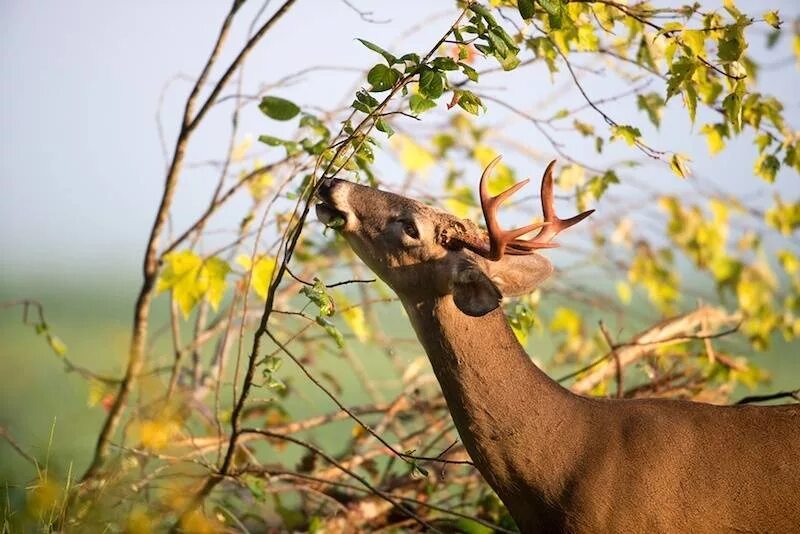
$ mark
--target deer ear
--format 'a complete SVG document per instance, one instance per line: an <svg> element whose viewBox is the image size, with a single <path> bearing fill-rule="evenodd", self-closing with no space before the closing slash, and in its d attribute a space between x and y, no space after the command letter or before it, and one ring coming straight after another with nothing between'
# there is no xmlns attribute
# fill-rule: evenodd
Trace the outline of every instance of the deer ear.
<svg viewBox="0 0 800 534"><path fill-rule="evenodd" d="M452 280L452 293L454 302L461 311L470 316L477 317L482 316L499 307L502 297L501 292L476 263L465 261L459 264L454 273Z"/></svg>
<svg viewBox="0 0 800 534"><path fill-rule="evenodd" d="M452 279L452 293L455 305L464 313L471 316L482 316L498 307L504 297L513 297L531 293L553 272L552 264L544 257L538 254L517 256L507 255L498 261L489 261L476 256L472 261L463 261L457 266Z"/></svg>
<svg viewBox="0 0 800 534"><path fill-rule="evenodd" d="M536 253L528 255L507 255L497 262L485 261L483 268L486 274L493 283L501 292L504 297L514 297L530 293L549 277L553 270L552 264L544 257Z"/></svg>

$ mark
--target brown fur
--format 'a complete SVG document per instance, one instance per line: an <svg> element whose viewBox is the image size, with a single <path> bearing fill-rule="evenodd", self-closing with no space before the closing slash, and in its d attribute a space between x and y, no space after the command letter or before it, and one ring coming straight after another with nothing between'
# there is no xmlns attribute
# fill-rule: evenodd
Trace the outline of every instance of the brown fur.
<svg viewBox="0 0 800 534"><path fill-rule="evenodd" d="M577 396L557 384L535 366L516 339L498 305L501 293L507 296L530 292L552 271L549 263L540 255L508 257L493 263L464 250L448 249L446 235L453 230L479 232L475 226L409 199L340 180L323 185L318 216L325 222L338 213L347 221L341 231L358 255L397 292L428 355L463 443L484 478L502 499L523 532L643 532L753 532L792 533L800 531L800 405L767 407L714 405L667 400L605 400ZM416 240L402 229L411 220L420 235Z"/></svg>

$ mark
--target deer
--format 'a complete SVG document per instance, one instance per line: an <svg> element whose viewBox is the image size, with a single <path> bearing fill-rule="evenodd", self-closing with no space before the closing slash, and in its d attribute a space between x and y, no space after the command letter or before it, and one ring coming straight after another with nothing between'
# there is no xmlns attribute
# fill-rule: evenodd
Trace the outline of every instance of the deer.
<svg viewBox="0 0 800 534"><path fill-rule="evenodd" d="M497 221L498 207L530 180L521 181L495 197L488 194L487 180L499 158L485 168L479 182L480 201L486 228L410 198L338 178L322 179L317 187L316 213L319 221L336 229L360 259L397 294L428 357L465 450L485 480L504 503L521 532L550 533L760 532L779 533L800 532L800 405L718 405L671 399L606 399L577 395L560 385L535 365L515 336L503 312L502 300L533 292L554 270L552 264L538 251L558 246L552 239L592 214L591 210L562 221L555 213L552 173L555 161L547 165L541 184L543 222L505 231Z"/></svg>

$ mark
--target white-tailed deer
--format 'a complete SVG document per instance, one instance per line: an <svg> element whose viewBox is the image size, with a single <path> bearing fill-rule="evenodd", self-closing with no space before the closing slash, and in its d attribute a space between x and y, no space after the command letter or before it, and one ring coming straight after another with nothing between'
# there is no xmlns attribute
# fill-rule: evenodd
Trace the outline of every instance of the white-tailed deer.
<svg viewBox="0 0 800 534"><path fill-rule="evenodd" d="M430 360L463 443L484 478L498 494L523 532L641 533L668 532L800 533L800 404L768 407L715 405L673 400L613 400L589 398L570 393L537 368L518 342L500 308L501 298L531 292L553 271L550 262L534 251L552 246L555 235L586 217L590 211L564 221L553 212L552 162L543 175L541 194L545 223L508 231L501 230L496 217L497 206L528 181L523 182L492 199L485 186L494 161L481 177L480 196L488 232L471 223L408 198L341 180L326 180L319 188L318 218L326 224L339 217L345 221L338 229L361 259L397 293ZM539 228L535 238L522 239L523 235Z"/></svg>

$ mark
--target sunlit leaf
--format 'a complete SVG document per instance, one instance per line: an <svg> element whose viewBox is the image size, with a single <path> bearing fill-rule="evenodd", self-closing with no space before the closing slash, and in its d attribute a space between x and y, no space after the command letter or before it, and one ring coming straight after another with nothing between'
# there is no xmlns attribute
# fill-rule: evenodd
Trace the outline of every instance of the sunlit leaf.
<svg viewBox="0 0 800 534"><path fill-rule="evenodd" d="M184 317L188 316L199 301L204 297L216 309L220 302L227 284L225 278L230 269L229 265L224 260L214 257L204 260L193 252L189 250L169 253L164 256L165 267L162 271L157 283L157 292L171 290L173 298L177 303Z"/></svg>
<svg viewBox="0 0 800 534"><path fill-rule="evenodd" d="M427 150L409 137L404 135L396 134L392 139L393 144L399 151L399 158L401 163L406 170L410 172L423 172L427 170L436 163L432 154Z"/></svg>
<svg viewBox="0 0 800 534"><path fill-rule="evenodd" d="M562 332L568 336L575 336L579 334L582 326L582 321L580 316L577 311L571 308L562 307L558 307L555 312L549 326L550 330L557 333Z"/></svg>
<svg viewBox="0 0 800 534"><path fill-rule="evenodd" d="M616 126L612 126L612 139L622 138L628 145L634 145L641 136L641 133L639 129L635 127L627 125L620 125Z"/></svg>

